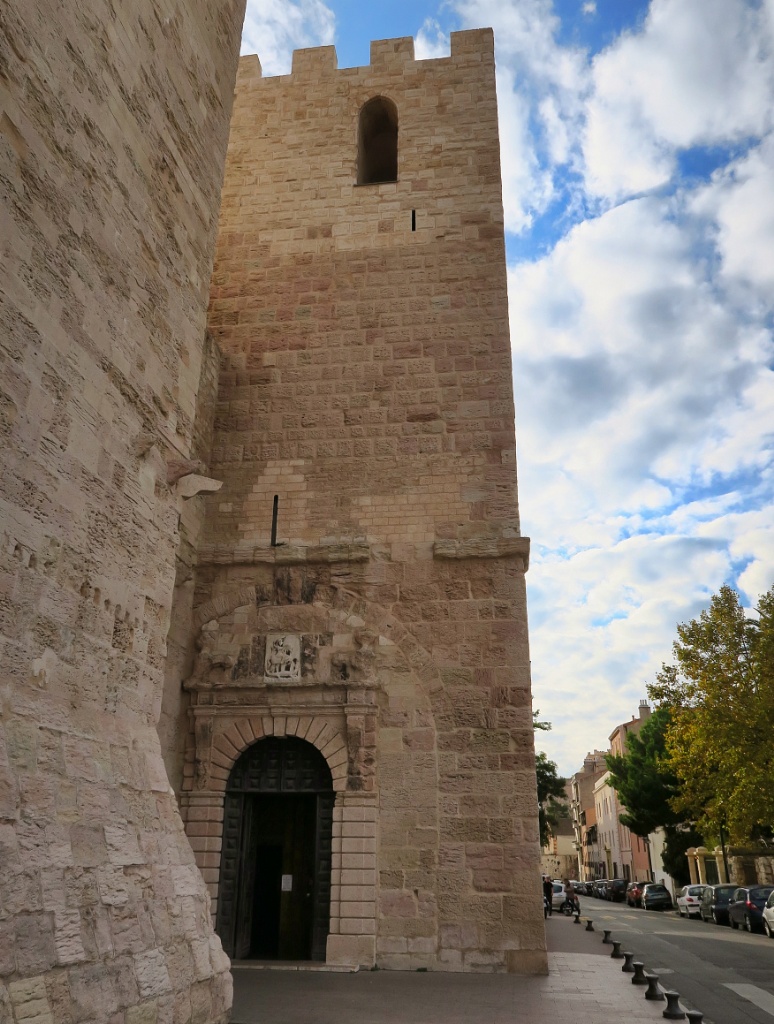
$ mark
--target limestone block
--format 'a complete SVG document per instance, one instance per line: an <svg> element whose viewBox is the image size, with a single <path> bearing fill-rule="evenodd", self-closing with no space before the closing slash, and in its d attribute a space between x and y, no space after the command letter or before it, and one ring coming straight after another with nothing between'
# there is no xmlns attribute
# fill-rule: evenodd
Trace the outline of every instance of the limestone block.
<svg viewBox="0 0 774 1024"><path fill-rule="evenodd" d="M9 983L8 988L11 1004L16 1020L25 1024L55 1024L43 977L32 977L21 981L13 981Z"/></svg>
<svg viewBox="0 0 774 1024"><path fill-rule="evenodd" d="M375 940L373 936L367 935L332 935L328 937L326 953L326 962L330 964L367 967L371 967L375 959Z"/></svg>

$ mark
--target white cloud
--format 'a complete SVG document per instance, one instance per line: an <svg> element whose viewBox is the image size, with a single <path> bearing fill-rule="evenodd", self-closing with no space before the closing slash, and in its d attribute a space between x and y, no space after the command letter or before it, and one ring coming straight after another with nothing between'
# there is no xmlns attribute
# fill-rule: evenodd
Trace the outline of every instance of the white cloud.
<svg viewBox="0 0 774 1024"><path fill-rule="evenodd" d="M593 62L593 90L584 142L588 189L596 194L614 199L648 190L668 181L675 170L675 150L692 146L732 142L765 132L771 125L774 82L771 56L772 42L770 12L742 0L653 0L642 31L623 34Z"/></svg>
<svg viewBox="0 0 774 1024"><path fill-rule="evenodd" d="M582 6L582 10L583 14L587 15L591 15L596 14L597 10L597 6L595 0L586 0Z"/></svg>
<svg viewBox="0 0 774 1024"><path fill-rule="evenodd" d="M724 276L739 283L747 283L762 291L762 299L770 301L774 291L774 134L769 134L743 158L730 163L715 174L711 183L696 194L691 206L693 211L710 220Z"/></svg>
<svg viewBox="0 0 774 1024"><path fill-rule="evenodd" d="M242 36L241 54L258 54L264 75L288 74L291 70L292 50L299 48L333 44L335 17L332 10L321 0L247 0L247 4Z"/></svg>
<svg viewBox="0 0 774 1024"><path fill-rule="evenodd" d="M662 661L669 660L676 623L695 616L719 587L743 567L739 583L751 601L771 584L774 515L770 512L771 482L766 476L774 417L774 347L765 323L735 306L717 280L717 265L697 255L692 194L633 200L573 228L545 259L511 268L509 277L523 531L533 537L533 561L528 578L535 701L555 728L541 743L566 771L575 771L587 746L602 745L613 727L633 714ZM743 490L725 484L722 476L749 475ZM577 730L578 719L594 724L595 736ZM685 498L698 488L716 490L696 501Z"/></svg>
<svg viewBox="0 0 774 1024"><path fill-rule="evenodd" d="M450 43L449 36L443 30L437 19L427 18L423 23L415 39L415 56L416 60L435 59L450 56Z"/></svg>

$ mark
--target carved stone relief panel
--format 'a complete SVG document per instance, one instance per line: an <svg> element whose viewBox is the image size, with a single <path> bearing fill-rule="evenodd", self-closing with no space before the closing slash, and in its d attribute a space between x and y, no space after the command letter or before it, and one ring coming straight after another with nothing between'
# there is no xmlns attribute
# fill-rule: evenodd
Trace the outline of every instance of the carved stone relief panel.
<svg viewBox="0 0 774 1024"><path fill-rule="evenodd" d="M266 679L288 681L299 681L301 677L301 645L299 636L288 633L269 633L266 638L264 673Z"/></svg>

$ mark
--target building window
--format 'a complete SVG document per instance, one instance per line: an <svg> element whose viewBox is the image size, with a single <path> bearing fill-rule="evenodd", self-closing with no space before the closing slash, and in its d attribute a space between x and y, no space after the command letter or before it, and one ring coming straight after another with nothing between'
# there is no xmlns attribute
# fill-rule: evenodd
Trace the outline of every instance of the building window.
<svg viewBox="0 0 774 1024"><path fill-rule="evenodd" d="M360 110L358 132L358 184L368 184L397 181L398 133L398 118L396 105L387 98L379 96L367 101Z"/></svg>

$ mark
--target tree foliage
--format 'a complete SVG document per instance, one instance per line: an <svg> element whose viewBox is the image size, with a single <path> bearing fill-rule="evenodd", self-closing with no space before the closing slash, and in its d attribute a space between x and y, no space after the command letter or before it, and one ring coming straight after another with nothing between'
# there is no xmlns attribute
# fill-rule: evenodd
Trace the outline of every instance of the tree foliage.
<svg viewBox="0 0 774 1024"><path fill-rule="evenodd" d="M546 846L559 819L567 814L567 805L563 801L565 794L565 780L559 776L556 763L549 759L544 752L536 752L536 766L539 812L540 842L542 846Z"/></svg>
<svg viewBox="0 0 774 1024"><path fill-rule="evenodd" d="M541 847L546 846L552 836L552 829L556 827L559 819L567 814L567 806L564 802L566 780L558 776L558 768L555 762L549 759L545 752L536 752L535 759L539 813L540 842ZM550 731L552 723L538 720L539 713L537 709L533 714L533 726L536 731Z"/></svg>
<svg viewBox="0 0 774 1024"><path fill-rule="evenodd" d="M657 828L680 824L681 817L671 804L679 792L679 781L667 762L666 734L670 719L669 708L660 708L644 723L638 734L630 734L627 738L627 746L624 755L606 755L606 763L611 774L610 783L617 792L620 802L626 809L620 816L620 821L638 836L646 837Z"/></svg>
<svg viewBox="0 0 774 1024"><path fill-rule="evenodd" d="M717 836L721 825L726 826L732 842L744 844L769 828L774 820L774 692L774 586L760 599L757 619L746 619L737 592L725 585L698 618L677 627L678 639L673 646L675 664L664 667L648 691L652 699L670 714L665 734L668 765L680 785L670 803L679 816L692 819L703 836Z"/></svg>
<svg viewBox="0 0 774 1024"><path fill-rule="evenodd" d="M675 885L679 887L690 883L690 873L686 853L689 848L701 846L704 841L702 836L692 825L666 826L666 836L662 856L662 864L664 869L674 881Z"/></svg>

